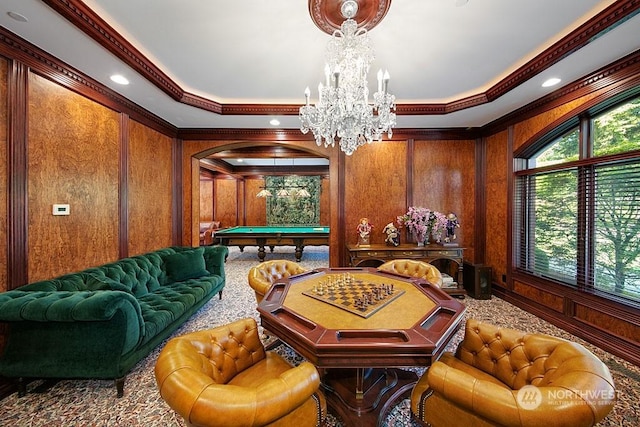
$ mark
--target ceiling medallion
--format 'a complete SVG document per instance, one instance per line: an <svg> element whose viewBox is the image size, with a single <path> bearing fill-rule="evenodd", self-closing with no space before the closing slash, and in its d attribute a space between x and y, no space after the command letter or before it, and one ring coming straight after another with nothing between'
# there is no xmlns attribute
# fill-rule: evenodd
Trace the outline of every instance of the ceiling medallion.
<svg viewBox="0 0 640 427"><path fill-rule="evenodd" d="M341 6L344 0L309 0L309 12L314 23L324 32L331 35L335 30L340 29L342 23L344 19L341 10ZM370 30L376 26L386 15L391 4L391 0L360 0L358 3L358 10L354 18L360 27Z"/></svg>

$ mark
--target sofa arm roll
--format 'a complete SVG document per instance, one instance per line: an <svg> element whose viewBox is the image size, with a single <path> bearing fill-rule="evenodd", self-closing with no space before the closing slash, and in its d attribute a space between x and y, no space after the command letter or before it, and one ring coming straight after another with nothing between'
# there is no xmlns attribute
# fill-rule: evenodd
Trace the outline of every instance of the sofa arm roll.
<svg viewBox="0 0 640 427"><path fill-rule="evenodd" d="M218 275L224 278L225 276L225 262L228 255L228 248L225 246L216 245L218 246L204 246L204 252L203 254L205 262L206 268L211 274Z"/></svg>
<svg viewBox="0 0 640 427"><path fill-rule="evenodd" d="M284 372L278 377L266 381L256 388L212 384L204 390L197 401L191 409L188 419L195 425L205 425L210 418L212 413L216 413L216 421L223 425L236 425L239 418L245 421L241 425L266 425L284 416L303 404L307 400L318 390L320 382L319 375L315 367L308 362L302 362L300 365Z"/></svg>

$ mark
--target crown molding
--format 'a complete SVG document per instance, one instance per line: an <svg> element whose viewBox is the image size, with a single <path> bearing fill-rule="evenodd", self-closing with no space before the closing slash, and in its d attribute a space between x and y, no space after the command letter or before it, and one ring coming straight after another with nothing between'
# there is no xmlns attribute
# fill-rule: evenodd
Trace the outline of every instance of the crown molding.
<svg viewBox="0 0 640 427"><path fill-rule="evenodd" d="M153 84L178 102L218 114L225 115L297 115L302 104L225 104L186 92L100 17L80 0L41 0L83 32L137 71ZM484 92L446 103L418 103L396 104L397 115L440 115L462 110L491 102L581 48L640 12L640 0L619 0L598 14L524 65ZM382 19L390 5L390 0L380 0L377 7L371 7L374 3L368 3L367 14ZM338 1L309 0L310 15L323 14L321 10Z"/></svg>

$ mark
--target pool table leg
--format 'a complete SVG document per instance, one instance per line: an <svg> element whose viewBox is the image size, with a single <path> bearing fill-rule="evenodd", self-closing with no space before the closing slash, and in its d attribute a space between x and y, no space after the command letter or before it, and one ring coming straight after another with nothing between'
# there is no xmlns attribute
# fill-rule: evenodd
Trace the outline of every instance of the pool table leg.
<svg viewBox="0 0 640 427"><path fill-rule="evenodd" d="M296 245L295 254L296 262L300 262L301 260L303 250L304 246L300 244L298 245Z"/></svg>
<svg viewBox="0 0 640 427"><path fill-rule="evenodd" d="M266 253L264 245L259 245L258 248L258 255L260 262L263 262L265 259Z"/></svg>

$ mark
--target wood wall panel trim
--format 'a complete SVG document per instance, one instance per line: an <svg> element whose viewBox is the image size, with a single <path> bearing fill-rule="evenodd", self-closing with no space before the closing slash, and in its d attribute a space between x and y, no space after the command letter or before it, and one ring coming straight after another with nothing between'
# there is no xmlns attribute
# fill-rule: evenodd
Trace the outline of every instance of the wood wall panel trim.
<svg viewBox="0 0 640 427"><path fill-rule="evenodd" d="M183 182L183 165L182 161L183 153L183 141L177 138L173 138L172 149L172 170L171 177L173 185L172 188L172 225L173 245L185 245L182 239L183 212L184 206L183 200L184 195Z"/></svg>
<svg viewBox="0 0 640 427"><path fill-rule="evenodd" d="M564 313L565 301L564 302L565 296L562 294L549 291L549 290L530 285L530 284L516 280L513 280L513 292L519 295L541 304L548 308L560 313Z"/></svg>
<svg viewBox="0 0 640 427"><path fill-rule="evenodd" d="M0 53L26 65L35 73L94 101L114 110L125 112L137 121L165 134L175 136L177 128L169 123L93 79L85 75L78 70L35 46L4 28L0 26Z"/></svg>
<svg viewBox="0 0 640 427"><path fill-rule="evenodd" d="M330 164L330 170L337 170L337 191L336 193L337 201L335 209L335 214L332 215L335 219L331 227L332 241L336 240L342 243L337 245L338 249L336 256L331 258L330 266L333 267L348 265L348 255L346 249L344 237L346 234L346 203L345 199L346 195L346 154L341 150L339 150L335 167ZM335 260L339 260L336 266ZM335 233L332 231L335 227Z"/></svg>
<svg viewBox="0 0 640 427"><path fill-rule="evenodd" d="M298 129L280 129L230 128L186 128L178 130L178 137L184 140L211 141L227 141L231 140L254 141L307 141L315 143L314 136L310 133L304 134ZM428 129L406 128L395 128L391 139L385 137L383 141L404 141L408 139L421 140L468 140L480 137L482 131L478 128L458 128L442 129L432 128Z"/></svg>
<svg viewBox="0 0 640 427"><path fill-rule="evenodd" d="M544 320L609 352L640 367L640 345L631 341L622 339L611 333L594 328L590 328L585 323L569 317L543 306L537 302L516 294L504 288L494 287L492 291L494 295L526 311L539 317Z"/></svg>
<svg viewBox="0 0 640 427"><path fill-rule="evenodd" d="M8 216L9 211L8 204L8 183L9 175L8 171L9 147L9 83L10 61L0 56L0 159L4 159L0 164L0 205L0 292L6 291L8 284L7 276L8 264L7 253L8 249L7 238ZM0 324L0 355L2 351L2 336L3 326Z"/></svg>
<svg viewBox="0 0 640 427"><path fill-rule="evenodd" d="M120 114L119 152L119 186L118 190L119 198L119 257L124 258L129 256L129 214L128 187L129 149L130 131L129 124L130 120L127 114Z"/></svg>
<svg viewBox="0 0 640 427"><path fill-rule="evenodd" d="M411 138L407 140L406 165L406 172L407 176L406 189L405 204L407 208L414 205L414 180L415 168L413 160L415 156L415 140ZM401 212L399 215L403 214L405 212Z"/></svg>
<svg viewBox="0 0 640 427"><path fill-rule="evenodd" d="M616 93L623 92L638 84L637 77L640 72L640 50L639 50L582 78L577 80L506 115L488 124L482 128L482 135L489 135L498 132L502 129L563 105L580 98L598 91L606 93L609 97Z"/></svg>
<svg viewBox="0 0 640 427"><path fill-rule="evenodd" d="M600 329L602 331L616 336L624 340L635 341L640 346L640 325L636 322L627 321L606 311L596 309L590 306L577 303L574 303L575 314L573 318L582 322L591 327Z"/></svg>
<svg viewBox="0 0 640 427"><path fill-rule="evenodd" d="M9 65L8 86L8 163L7 167L8 177L7 188L8 192L7 259L7 290L11 290L28 283L28 160L27 153L28 139L28 100L29 70L27 66L19 62L13 61Z"/></svg>
<svg viewBox="0 0 640 427"><path fill-rule="evenodd" d="M486 161L487 143L486 138L480 138L475 141L475 213L473 238L475 245L474 257L471 262L474 264L485 264L486 240L486 215L484 214L486 211L486 182L487 178L486 171Z"/></svg>

